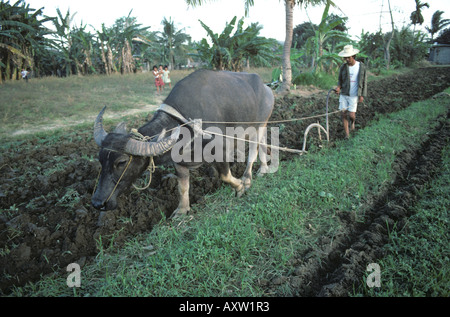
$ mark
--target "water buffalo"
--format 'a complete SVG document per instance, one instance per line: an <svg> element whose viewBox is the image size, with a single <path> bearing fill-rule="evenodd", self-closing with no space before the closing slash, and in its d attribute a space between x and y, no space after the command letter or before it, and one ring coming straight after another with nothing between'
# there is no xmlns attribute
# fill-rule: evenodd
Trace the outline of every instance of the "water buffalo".
<svg viewBox="0 0 450 317"><path fill-rule="evenodd" d="M92 205L97 209L108 210L117 208L117 197L135 181L144 172L151 162L157 165L174 164L180 197L179 205L172 216L186 214L189 210L189 170L198 167L204 162L213 162L222 180L232 185L239 197L251 186L253 164L257 158L258 146L264 136L265 127L273 109L274 99L271 89L264 85L260 77L255 74L205 70L198 70L181 80L175 85L163 104L148 123L138 129L141 137L137 139L127 132L125 127L122 123L110 134L103 129L102 119L105 108L99 113L94 125L94 140L101 148L99 154L101 169L97 187L92 199ZM209 143L217 139L218 135L196 133L200 130L189 122L193 119L200 119L202 131L221 131L224 135L231 134L235 137L245 137L250 140L246 170L241 179L234 178L230 171L229 148L224 148L223 155L216 147L210 154L214 157L214 161L203 152L198 155L194 145L200 145L200 151L205 150ZM267 172L267 164L262 159L260 172ZM197 156L197 159L186 159L186 153L190 153L189 158ZM179 133L184 129L189 133ZM223 142L224 147L229 142ZM184 159L180 160L181 155Z"/></svg>

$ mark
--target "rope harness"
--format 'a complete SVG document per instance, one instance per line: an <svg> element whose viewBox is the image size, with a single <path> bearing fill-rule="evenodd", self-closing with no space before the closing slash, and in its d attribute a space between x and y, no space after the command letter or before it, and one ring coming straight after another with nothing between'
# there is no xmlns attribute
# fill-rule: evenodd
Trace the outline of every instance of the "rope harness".
<svg viewBox="0 0 450 317"><path fill-rule="evenodd" d="M144 187L138 187L134 184L132 184L135 189L140 190L144 190L148 188L150 186L152 178L152 174L153 174L156 168L153 157L153 155L150 159L149 163L145 171L149 171L149 179L147 183ZM125 168L121 174L112 191L104 203L108 202L114 193L130 165L133 158L132 154L130 157ZM148 141L152 137L144 136L135 129L131 129L131 135L132 137L141 141ZM101 167L96 180L96 181L92 195L94 195L96 189L99 181L99 178L101 174L102 169Z"/></svg>
<svg viewBox="0 0 450 317"><path fill-rule="evenodd" d="M329 113L328 110L328 105L330 94L335 89L330 89L327 96L326 110L325 114L318 115L294 119L258 122L230 122L208 121L204 121L197 119L190 119L188 120L175 109L167 104L161 104L157 111L163 111L177 118L183 123L181 126L189 125L194 131L194 137L206 134L220 136L250 143L260 143L256 141L252 141L236 137L210 131L206 131L201 128L201 123L234 124L263 124L282 123L298 121L322 117L326 115L326 129L318 123L313 123L309 125L305 131L304 137L304 141L302 150L292 149L267 144L263 144L267 147L289 152L301 154L305 153L306 142L307 136L311 128L317 127L320 135L320 128L326 133L327 141L329 141L329 132L328 119L329 115L341 112L340 110ZM133 184L133 187L138 190L144 190L149 187L152 179L152 175L156 168L153 157L150 157L150 161L146 169L149 173L149 179L146 186L140 188ZM125 168L121 174L112 191L105 202L108 202L114 193L131 163L133 157L131 154L130 157ZM131 137L132 137L140 141L146 142L158 136L145 136L138 132L137 129L131 129ZM102 168L100 168L92 195L94 194L97 187ZM166 131L169 132L175 129L175 128Z"/></svg>

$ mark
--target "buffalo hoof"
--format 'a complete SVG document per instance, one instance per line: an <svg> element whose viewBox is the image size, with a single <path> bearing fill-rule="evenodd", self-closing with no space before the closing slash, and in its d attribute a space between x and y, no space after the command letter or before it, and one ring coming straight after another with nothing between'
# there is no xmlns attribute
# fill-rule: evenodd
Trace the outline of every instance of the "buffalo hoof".
<svg viewBox="0 0 450 317"><path fill-rule="evenodd" d="M175 219L180 218L187 215L187 214L190 210L190 208L188 207L179 207L174 211L170 217L170 219Z"/></svg>
<svg viewBox="0 0 450 317"><path fill-rule="evenodd" d="M251 186L252 179L250 178L243 178L242 181L244 186L244 190L247 191Z"/></svg>
<svg viewBox="0 0 450 317"><path fill-rule="evenodd" d="M239 185L235 188L236 196L237 197L239 198L240 197L245 193L246 189L243 182L241 181Z"/></svg>

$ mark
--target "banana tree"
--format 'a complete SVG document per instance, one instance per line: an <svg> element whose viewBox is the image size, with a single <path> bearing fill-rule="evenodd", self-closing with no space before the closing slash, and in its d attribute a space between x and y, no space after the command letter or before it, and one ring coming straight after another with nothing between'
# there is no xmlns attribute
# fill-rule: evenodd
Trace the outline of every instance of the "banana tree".
<svg viewBox="0 0 450 317"><path fill-rule="evenodd" d="M258 36L262 26L257 23L254 23L244 29L244 18L242 18L236 23L237 17L235 16L226 26L224 30L220 35L215 33L206 25L201 20L200 22L210 38L212 43L211 48L204 38L197 47L198 56L204 61L210 64L213 68L222 70L242 71L244 61L254 60L267 65L269 61L275 58L272 48L276 45L276 41L268 39Z"/></svg>
<svg viewBox="0 0 450 317"><path fill-rule="evenodd" d="M210 48L208 43L204 38L201 42L201 46L197 49L200 54L205 53L206 56L199 56L202 60L207 62L214 68L219 69L217 70L231 69L230 64L232 56L230 49L233 45L232 43L238 39L234 38L230 35L234 28L236 21L236 16L228 23L227 23L225 28L221 34L214 33L209 27L200 20L199 21L202 26L206 31L212 42L212 46ZM209 53L205 51L209 51L212 53Z"/></svg>
<svg viewBox="0 0 450 317"><path fill-rule="evenodd" d="M312 48L315 58L315 62L312 66L314 71L323 70L325 62L338 65L341 61L341 58L333 51L333 47L325 49L327 42L331 42L331 40L339 42L349 42L350 40L348 34L335 28L340 25L344 24L347 18L338 17L330 21L329 16L329 10L331 5L331 1L327 1L327 2L322 15L321 21L314 33L314 36L309 38L306 44L306 48Z"/></svg>
<svg viewBox="0 0 450 317"><path fill-rule="evenodd" d="M335 6L332 0L284 0L285 8L286 30L286 35L284 44L283 55L283 70L284 78L282 88L283 91L288 91L292 82L292 71L290 59L290 55L292 45L293 31L293 13L295 5L304 6L313 5L317 5L325 3L329 3L333 6ZM201 5L208 0L185 0L187 4L192 6ZM250 7L254 5L254 0L244 0L245 10L245 15L247 16Z"/></svg>
<svg viewBox="0 0 450 317"><path fill-rule="evenodd" d="M52 21L56 29L56 35L59 37L57 46L61 54L65 70L66 75L68 76L72 74L72 64L74 61L71 55L72 44L72 40L71 25L76 14L77 13L71 14L69 8L64 17L59 8L57 8L57 17Z"/></svg>
<svg viewBox="0 0 450 317"><path fill-rule="evenodd" d="M122 73L128 73L133 72L136 68L135 61L133 55L133 39L138 38L144 38L141 36L149 27L141 27L141 24L138 24L136 18L131 16L132 10L128 13L128 16L117 19L114 25L108 29L108 32L111 50L107 50L114 55L114 63L116 63L116 68Z"/></svg>
<svg viewBox="0 0 450 317"><path fill-rule="evenodd" d="M72 35L72 50L71 54L76 65L78 74L86 75L90 73L98 73L93 63L93 59L97 52L94 49L93 43L95 43L94 35L86 31L86 25L82 25L78 28L75 28L71 31Z"/></svg>
<svg viewBox="0 0 450 317"><path fill-rule="evenodd" d="M112 45L113 33L112 31L105 27L103 22L101 31L97 30L97 38L100 49L101 61L102 59L105 74L109 75L117 71L114 61L114 55L111 46Z"/></svg>
<svg viewBox="0 0 450 317"><path fill-rule="evenodd" d="M42 25L51 19L47 17L43 19L39 19L42 14L42 8L38 10L32 9L21 1L17 1L14 5L1 1L0 7L0 82L4 79L13 79L18 77L21 68L34 66L36 52L42 50L50 41L43 37L51 32Z"/></svg>

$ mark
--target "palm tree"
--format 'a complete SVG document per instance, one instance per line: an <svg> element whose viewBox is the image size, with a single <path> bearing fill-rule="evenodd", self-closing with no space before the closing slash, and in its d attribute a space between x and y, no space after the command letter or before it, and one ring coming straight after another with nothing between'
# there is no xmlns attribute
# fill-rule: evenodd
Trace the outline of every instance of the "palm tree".
<svg viewBox="0 0 450 317"><path fill-rule="evenodd" d="M421 10L425 7L429 8L429 4L427 3L423 3L419 0L415 0L416 8L416 10L411 13L410 18L411 21L414 26L413 33L414 34L415 33L415 29L417 24L422 25L424 21L424 19Z"/></svg>
<svg viewBox="0 0 450 317"><path fill-rule="evenodd" d="M293 34L293 12L295 5L307 7L309 5L313 5L311 6L322 4L329 3L333 6L335 6L332 0L284 0L285 5L286 19L286 35L284 44L283 55L283 83L281 87L281 91L289 91L292 81L292 71L291 67L290 56ZM201 5L208 0L185 0L188 5L193 6ZM245 12L247 16L250 6L254 6L254 0L244 0Z"/></svg>
<svg viewBox="0 0 450 317"><path fill-rule="evenodd" d="M168 21L165 17L162 21L163 28L163 32L158 32L159 36L158 35L159 40L158 41L164 49L163 50L163 61L168 61L169 67L172 70L175 66L175 55L182 55L186 54L187 49L184 44L190 41L190 36L184 33L184 28L180 30L177 30L171 18Z"/></svg>
<svg viewBox="0 0 450 317"><path fill-rule="evenodd" d="M426 26L426 30L431 34L431 42L433 42L434 36L437 33L441 30L448 25L450 25L450 19L442 19L442 14L445 12L443 11L438 10L432 15L431 28Z"/></svg>

